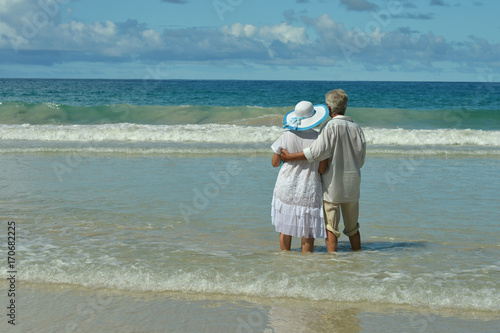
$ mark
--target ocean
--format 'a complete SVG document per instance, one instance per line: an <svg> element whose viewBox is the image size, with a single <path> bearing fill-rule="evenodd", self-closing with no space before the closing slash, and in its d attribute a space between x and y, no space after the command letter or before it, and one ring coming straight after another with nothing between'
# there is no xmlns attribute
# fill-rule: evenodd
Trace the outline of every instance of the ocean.
<svg viewBox="0 0 500 333"><path fill-rule="evenodd" d="M44 332L374 332L497 332L500 325L500 206L497 199L500 192L500 82L409 82L134 80L88 80L0 79L0 220L2 225L0 301L5 313L0 324L1 331ZM270 215L272 193L279 168L271 167L271 144L282 134L282 117L303 99L321 105L328 90L342 88L349 94L348 116L363 127L367 141L367 158L362 170L360 213L362 252L351 252L347 237L339 238L339 253L328 254L323 240L317 240L313 254L300 253L300 240L292 239L292 251L281 253Z"/></svg>

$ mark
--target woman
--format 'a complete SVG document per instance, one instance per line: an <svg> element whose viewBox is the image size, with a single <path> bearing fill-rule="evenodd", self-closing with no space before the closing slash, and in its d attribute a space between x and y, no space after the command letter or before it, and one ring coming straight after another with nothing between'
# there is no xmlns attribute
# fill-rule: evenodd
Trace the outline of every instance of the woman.
<svg viewBox="0 0 500 333"><path fill-rule="evenodd" d="M283 164L278 175L273 194L272 205L272 223L280 234L280 250L290 250L292 236L302 238L302 252L313 252L314 238L326 238L325 228L322 205L322 197L321 174L328 168L327 159L312 164L307 161L296 161ZM302 101L296 105L295 109L284 116L284 128L288 129L271 147L274 152L272 159L272 165L277 168L281 163L281 148L291 152L299 152L311 145L318 136L318 132L312 129L320 124L328 117L328 111L325 105L313 106L312 102Z"/></svg>

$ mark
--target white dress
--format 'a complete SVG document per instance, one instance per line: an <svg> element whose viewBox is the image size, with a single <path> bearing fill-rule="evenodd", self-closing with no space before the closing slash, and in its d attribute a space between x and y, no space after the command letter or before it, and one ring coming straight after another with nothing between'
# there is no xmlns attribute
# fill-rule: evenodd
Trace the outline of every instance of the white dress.
<svg viewBox="0 0 500 333"><path fill-rule="evenodd" d="M319 162L311 163L307 161L292 161L294 162L283 163L279 172L273 193L272 206L272 222L277 232L297 237L316 238L325 238L326 235L322 204L322 191L321 176L318 171ZM271 147L275 153L280 154L282 148L291 153L301 152L305 148L309 147L318 136L318 132L312 129L305 131L286 131Z"/></svg>

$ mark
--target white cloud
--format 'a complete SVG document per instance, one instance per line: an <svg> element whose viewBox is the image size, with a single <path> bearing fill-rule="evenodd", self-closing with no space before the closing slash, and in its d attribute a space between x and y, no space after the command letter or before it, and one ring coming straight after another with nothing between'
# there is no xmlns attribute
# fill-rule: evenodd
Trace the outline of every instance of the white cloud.
<svg viewBox="0 0 500 333"><path fill-rule="evenodd" d="M21 38L23 37L19 35L15 29L8 25L2 22L0 22L0 41L4 41L4 45L8 45L8 40Z"/></svg>
<svg viewBox="0 0 500 333"><path fill-rule="evenodd" d="M158 47L163 45L163 40L162 42L161 34L154 30L150 29L142 32L142 37L144 41L148 46L153 47Z"/></svg>
<svg viewBox="0 0 500 333"><path fill-rule="evenodd" d="M275 25L256 26L251 24L237 23L219 28L197 28L153 30L134 20L120 23L112 21L87 23L74 20L67 23L60 23L56 15L36 26L28 27L29 20L40 8L35 0L0 0L0 64L18 63L51 65L60 62L126 62L130 61L159 62L175 61L180 62L274 65L285 66L335 66L339 63L375 68L399 66L403 68L433 68L444 62L451 62L459 66L473 66L477 68L499 68L500 46L483 39L471 37L464 41L453 42L432 33L423 34L415 30L410 34L404 29L397 27L391 31L387 26L381 27L376 26L347 28L327 14L316 17L301 16L301 20L291 20Z"/></svg>
<svg viewBox="0 0 500 333"><path fill-rule="evenodd" d="M223 26L222 31L237 37L243 37L252 38L256 36L260 37L263 40L273 41L274 40L278 40L283 43L288 43L305 44L309 42L307 34L304 27L295 27L284 22L280 24L272 26L264 26L260 28L250 24L244 25L240 23L236 23L230 26Z"/></svg>
<svg viewBox="0 0 500 333"><path fill-rule="evenodd" d="M34 3L34 1L16 0L0 0L0 14L5 13L12 13L10 12L14 9L13 8L17 7L21 4L25 4Z"/></svg>
<svg viewBox="0 0 500 333"><path fill-rule="evenodd" d="M232 25L230 26L232 27L226 26L228 25L222 27L222 31L233 35L237 37L247 37L251 38L252 37L257 33L259 29L256 26L249 24L244 25L240 23L236 23Z"/></svg>
<svg viewBox="0 0 500 333"><path fill-rule="evenodd" d="M331 46L334 45L338 45L338 40L342 40L346 39L349 34L342 23L338 23L333 20L328 14L324 14L316 19L307 19L305 23L312 25L320 36L321 41Z"/></svg>
<svg viewBox="0 0 500 333"><path fill-rule="evenodd" d="M309 40L304 27L295 27L290 25L286 23L281 23L280 25L270 26L265 26L259 29L259 36L264 39L273 40L278 40L283 43L308 44Z"/></svg>
<svg viewBox="0 0 500 333"><path fill-rule="evenodd" d="M109 41L115 37L116 35L116 26L113 22L107 21L104 25L99 22L97 22L93 25L88 26L88 28L93 40L94 41L98 43L105 43Z"/></svg>

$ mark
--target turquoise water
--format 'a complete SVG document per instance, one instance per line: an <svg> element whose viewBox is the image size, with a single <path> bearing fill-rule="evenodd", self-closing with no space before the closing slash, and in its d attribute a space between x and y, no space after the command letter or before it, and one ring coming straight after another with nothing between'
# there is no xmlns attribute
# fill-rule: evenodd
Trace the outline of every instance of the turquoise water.
<svg viewBox="0 0 500 333"><path fill-rule="evenodd" d="M76 124L131 123L157 125L224 123L250 118L257 118L269 115L280 115L298 102L305 99L316 103L324 103L324 93L336 87L341 87L349 94L349 107L355 109L354 113L359 123L369 127L438 128L500 130L500 84L488 82L469 83L409 82L339 82L305 81L201 81L179 80L156 81L138 80L56 80L0 79L0 124ZM269 125L274 123L266 119L256 124Z"/></svg>
<svg viewBox="0 0 500 333"><path fill-rule="evenodd" d="M498 111L500 102L498 98L500 83L494 82L423 82L319 81L235 81L227 80L219 81L205 80L108 80L0 79L0 101L20 101L28 103L53 103L77 106L114 105L119 104L142 105L190 105L278 107L295 105L297 100L307 99L315 103L323 102L325 93L339 86L349 94L349 107L393 109L416 109L420 110L463 109Z"/></svg>
<svg viewBox="0 0 500 333"><path fill-rule="evenodd" d="M291 253L280 252L277 236L270 220L271 197L278 170L271 167L269 146L281 132L280 113L294 104L301 82L279 82L274 84L291 93L283 104L255 103L255 94L235 103L249 88L271 94L262 83L223 82L225 93L220 96L222 83L198 82L152 82L158 85L173 85L181 96L176 105L162 104L160 96L150 104L160 116L168 110L166 118L182 117L178 111L190 95L198 102L189 104L185 122L166 123L141 114L146 97L132 93L142 81L75 82L83 89L70 89L66 96L59 81L21 80L8 86L2 85L2 96L10 89L10 102L3 96L0 115L0 221L16 221L20 283L62 290L69 286L97 293L105 289L127 300L130 292L153 295L169 292L212 298L219 296L241 298L256 297L264 304L306 302L320 309L330 304L403 306L425 312L449 312L468 318L478 318L476 329L496 327L500 313L500 245L498 240L500 139L496 121L485 121L490 113L498 114L495 100L467 111L482 118L469 129L460 108L453 109L454 123L432 115L452 106L450 101L461 92L451 91L440 104L420 109L408 101L409 92L422 91L440 84L404 83L394 104L407 103L407 109L397 110L389 107L394 90L379 105L365 96L365 104L352 107L353 118L363 123L368 143L366 164L363 168L360 218L363 252L352 253L345 237L341 238L338 254L328 254L323 241L318 240L313 255L301 255L299 242L294 238ZM257 331L273 328L281 320L292 320L288 311L267 306L259 310L265 319ZM55 103L52 109L80 120L27 122L15 119L48 118L46 103ZM425 121L416 118L400 128L389 120L398 112L423 112ZM360 83L349 83L351 89L371 91L373 97L386 90L388 83ZM367 107L388 117L389 126L379 119L362 118ZM250 116L242 121L221 100ZM340 83L310 83L309 91L327 87ZM32 105L14 116L12 110L23 102ZM51 313L45 329L62 319ZM88 323L74 313L66 315L80 324ZM22 96L18 83L34 87ZM366 313L353 314L354 321L366 320ZM121 318L101 319L111 327ZM206 111L207 119L199 120L193 113ZM23 311L37 317L37 310L24 307ZM200 101L215 99L215 105L202 105ZM102 102L92 89L102 89ZM190 314L178 315L180 321L188 321ZM228 97L233 86L236 98ZM112 113L118 115L113 121L107 120ZM6 258L4 245L0 252Z"/></svg>
<svg viewBox="0 0 500 333"><path fill-rule="evenodd" d="M392 158L371 157L364 168L360 220L364 252L351 254L346 238L341 238L340 253L334 256L327 254L324 242L318 240L315 254L306 257L295 252L301 247L297 239L292 245L293 251L289 254L280 252L275 232L270 223L270 201L276 175L267 157L207 157L83 156L61 176L57 168L65 164L65 156L39 155L6 155L2 175L2 219L17 219L22 277L28 282L74 284L92 289L107 288L129 291L155 291L201 292L268 297L291 297L312 300L383 302L423 307L465 310L500 311L498 243L498 159L457 159L421 158L413 171L404 167L400 183L389 182L385 170L392 170L405 161ZM428 169L440 170L429 175Z"/></svg>

